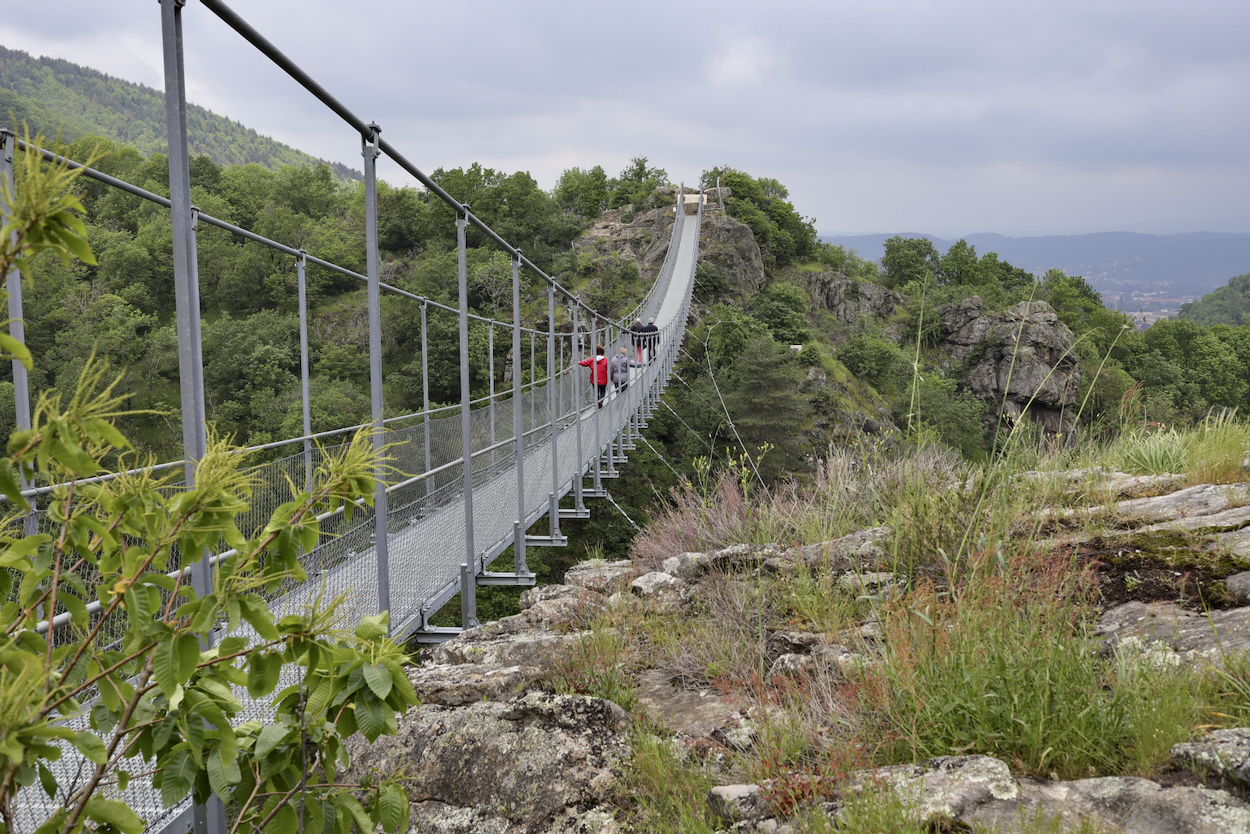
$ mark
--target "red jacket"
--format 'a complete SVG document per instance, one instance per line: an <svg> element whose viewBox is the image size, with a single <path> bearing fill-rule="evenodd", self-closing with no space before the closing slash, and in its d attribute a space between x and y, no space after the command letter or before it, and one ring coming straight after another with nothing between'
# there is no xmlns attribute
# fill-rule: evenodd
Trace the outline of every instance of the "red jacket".
<svg viewBox="0 0 1250 834"><path fill-rule="evenodd" d="M607 357L603 355L597 355L580 361L578 365L590 367L594 365L591 372L591 383L603 386L608 385L608 366Z"/></svg>

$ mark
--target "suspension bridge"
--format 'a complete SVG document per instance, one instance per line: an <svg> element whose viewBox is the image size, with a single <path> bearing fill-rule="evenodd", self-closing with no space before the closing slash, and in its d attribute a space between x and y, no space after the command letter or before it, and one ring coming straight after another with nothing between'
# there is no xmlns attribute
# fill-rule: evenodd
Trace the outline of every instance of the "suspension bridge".
<svg viewBox="0 0 1250 834"><path fill-rule="evenodd" d="M387 447L397 477L379 473L371 506L324 520L320 544L300 557L309 579L283 588L270 599L276 613L301 610L316 596L346 594L345 616L351 621L388 610L393 637L435 643L476 625L475 591L479 585L533 585L536 579L526 564L526 548L565 545L561 520L590 517L585 500L608 497L606 486L657 406L683 341L697 259L703 200L678 193L668 250L657 279L644 299L624 317L610 318L590 308L381 138L380 126L362 120L220 0L200 3L319 100L360 138L364 166L366 269L365 275L201 212L191 204L182 27L183 0L161 0L170 183L168 199L86 167L83 175L168 208L172 230L184 459L157 467L183 470L185 486L194 485L195 464L207 451L196 230L206 225L220 228L289 256L298 276L304 435L253 448L281 456L258 469L257 516L263 517L292 496L288 484L303 484L320 461L361 426L314 434L311 430L305 270L310 263L360 281L367 287L372 432L375 450ZM443 305L381 282L379 264L377 161L384 155L455 211L458 305ZM420 308L424 407L421 412L384 419L381 299L388 294ZM471 225L511 258L512 320L477 317L468 307L466 232ZM630 385L597 408L595 389L578 363L603 344L609 357L632 342L628 322L652 318L657 328L649 362L631 371ZM425 368L429 311L458 318L460 403L431 408ZM162 807L158 791L137 778L118 796L143 816L150 832L225 832L221 805ZM474 399L470 390L469 326L487 326L491 344L488 395ZM18 796L16 831L33 832L60 800L29 788ZM547 294L547 321L539 328L522 321L522 272L538 277ZM211 591L213 566L231 553L211 554L178 570L200 594ZM12 181L13 152L20 150L83 167L0 131L4 151L0 174ZM13 363L18 428L30 427L30 394L24 366ZM510 336L511 378L497 391L493 348L496 331ZM12 335L23 339L21 276L15 272L7 277ZM82 763L67 752L53 772L66 797L79 777ZM460 594L460 627L435 627L429 618ZM37 507L53 486L24 490L37 509L24 521L28 533L47 522ZM63 612L48 622L54 640L79 624ZM264 705L250 702L239 719L264 718ZM498 571L491 565L511 547L511 570ZM537 344L544 347L546 369L534 367ZM530 362L528 380L522 372L527 349ZM542 535L530 532L545 516Z"/></svg>

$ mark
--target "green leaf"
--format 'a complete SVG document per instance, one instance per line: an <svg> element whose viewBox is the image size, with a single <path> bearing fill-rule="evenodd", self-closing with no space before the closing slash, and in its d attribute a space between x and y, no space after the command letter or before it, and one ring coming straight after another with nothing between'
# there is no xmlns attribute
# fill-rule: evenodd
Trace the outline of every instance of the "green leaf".
<svg viewBox="0 0 1250 834"><path fill-rule="evenodd" d="M84 808L87 817L99 823L109 824L126 834L140 834L144 829L144 824L142 820L126 803L119 800L105 799L97 796L89 800Z"/></svg>
<svg viewBox="0 0 1250 834"><path fill-rule="evenodd" d="M387 730L386 714L387 708L380 702L366 694L361 697L357 697L354 702L356 719L359 730L371 744Z"/></svg>
<svg viewBox="0 0 1250 834"><path fill-rule="evenodd" d="M175 636L170 633L161 638L156 647L153 656L153 671L158 687L167 698L171 698L182 681L179 674L179 656L175 649Z"/></svg>
<svg viewBox="0 0 1250 834"><path fill-rule="evenodd" d="M241 779L241 774L237 761L231 760L228 766L223 764L219 756L211 755L206 758L206 769L211 788L219 796L224 798L230 796L230 786Z"/></svg>
<svg viewBox="0 0 1250 834"><path fill-rule="evenodd" d="M263 599L255 594L248 594L238 598L242 616L263 640L269 641L278 639L280 635L278 630L274 624L272 616L267 605Z"/></svg>
<svg viewBox="0 0 1250 834"><path fill-rule="evenodd" d="M195 635L186 633L176 636L176 646L178 658L178 676L179 682L184 682L190 679L200 661L201 649L199 638Z"/></svg>
<svg viewBox="0 0 1250 834"><path fill-rule="evenodd" d="M190 625L191 630L198 633L208 632L215 624L219 608L215 594L200 599L200 607L193 618Z"/></svg>
<svg viewBox="0 0 1250 834"><path fill-rule="evenodd" d="M407 829L407 820L409 812L409 802L405 792L396 785L391 784L380 787L376 802L376 808L379 821L385 831L398 831Z"/></svg>
<svg viewBox="0 0 1250 834"><path fill-rule="evenodd" d="M299 817L295 809L288 803L279 810L265 827L266 834L299 834Z"/></svg>
<svg viewBox="0 0 1250 834"><path fill-rule="evenodd" d="M0 460L0 492L15 506L22 510L29 510L29 503L21 494L20 482L10 460L6 458Z"/></svg>
<svg viewBox="0 0 1250 834"><path fill-rule="evenodd" d="M254 698L258 698L271 692L278 684L282 667L282 660L280 655L256 652L249 659L247 686L249 694Z"/></svg>
<svg viewBox="0 0 1250 834"><path fill-rule="evenodd" d="M51 799L55 797L58 786L54 776L44 763L41 760L38 764L38 769L39 779L45 793Z"/></svg>
<svg viewBox="0 0 1250 834"><path fill-rule="evenodd" d="M355 633L358 638L365 641L373 641L387 636L389 617L389 612L381 612L380 614L364 617L356 628Z"/></svg>
<svg viewBox="0 0 1250 834"><path fill-rule="evenodd" d="M368 686L379 699L385 701L392 688L392 676L390 670L381 665L365 664L363 668L363 676Z"/></svg>
<svg viewBox="0 0 1250 834"><path fill-rule="evenodd" d="M268 724L261 731L257 739L253 752L256 759L262 760L280 744L286 739L293 729L284 725Z"/></svg>
<svg viewBox="0 0 1250 834"><path fill-rule="evenodd" d="M358 800L350 794L344 793L335 796L340 807L346 811L360 834L371 834L374 830L374 825Z"/></svg>
<svg viewBox="0 0 1250 834"><path fill-rule="evenodd" d="M108 758L106 746L99 736L90 731L84 731L73 734L72 744L89 760L97 764L104 764Z"/></svg>

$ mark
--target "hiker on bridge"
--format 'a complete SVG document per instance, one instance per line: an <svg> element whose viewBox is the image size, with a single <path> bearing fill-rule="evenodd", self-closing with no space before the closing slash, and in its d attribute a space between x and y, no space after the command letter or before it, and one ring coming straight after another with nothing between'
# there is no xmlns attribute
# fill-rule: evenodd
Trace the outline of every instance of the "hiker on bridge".
<svg viewBox="0 0 1250 834"><path fill-rule="evenodd" d="M646 351L647 363L651 362L654 358L656 348L659 338L659 329L654 322L654 318L649 318L647 323L642 329L643 337L643 341ZM643 358L640 350L639 360Z"/></svg>
<svg viewBox="0 0 1250 834"><path fill-rule="evenodd" d="M608 375L608 360L605 354L605 347L601 345L596 345L596 355L579 361L578 365L591 367L590 378L591 384L597 388L598 407L602 408L607 395Z"/></svg>
<svg viewBox="0 0 1250 834"><path fill-rule="evenodd" d="M629 353L627 347L621 347L620 352L609 360L609 378L613 384L618 397L627 389L629 382L629 367L641 367L643 363L629 358Z"/></svg>
<svg viewBox="0 0 1250 834"><path fill-rule="evenodd" d="M643 355L645 343L647 338L645 334L646 329L640 317L629 328L631 335L631 341L635 348L636 358L639 362L643 361Z"/></svg>

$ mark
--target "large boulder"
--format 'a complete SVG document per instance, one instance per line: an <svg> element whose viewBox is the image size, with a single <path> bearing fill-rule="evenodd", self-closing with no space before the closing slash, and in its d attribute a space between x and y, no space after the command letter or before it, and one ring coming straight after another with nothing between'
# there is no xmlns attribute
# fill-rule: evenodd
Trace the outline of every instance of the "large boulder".
<svg viewBox="0 0 1250 834"><path fill-rule="evenodd" d="M963 362L967 368L967 386L973 393L1001 407L1003 417L1012 423L1025 416L1041 423L1050 434L1070 435L1075 426L1077 393L1082 373L1073 351L1075 340L1071 330L1060 321L1051 306L1042 301L1022 302L1001 313L985 314L981 298L974 296L957 304L938 305L938 311L945 325L945 334L941 348L955 360Z"/></svg>
<svg viewBox="0 0 1250 834"><path fill-rule="evenodd" d="M895 308L903 302L903 296L875 283L859 280L834 272L805 272L801 274L813 306L826 308L839 320L849 324L858 325L865 317L876 318L886 318L894 314Z"/></svg>
<svg viewBox="0 0 1250 834"><path fill-rule="evenodd" d="M403 775L412 805L412 832L507 832L511 834L546 834L550 832L604 832L616 829L607 803L619 789L621 767L628 753L627 732L632 720L619 706L602 699L531 692L508 703L482 702L459 708L429 705L411 708L401 721L398 734L367 745L358 736L350 745L353 762L350 779L372 772Z"/></svg>
<svg viewBox="0 0 1250 834"><path fill-rule="evenodd" d="M701 267L713 271L731 294L744 298L752 298L758 293L764 282L764 267L760 249L751 228L730 216L705 214L701 223L699 262Z"/></svg>

